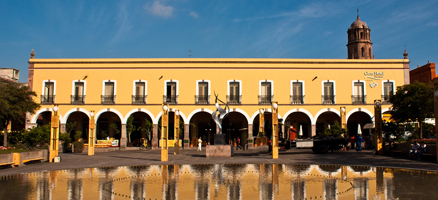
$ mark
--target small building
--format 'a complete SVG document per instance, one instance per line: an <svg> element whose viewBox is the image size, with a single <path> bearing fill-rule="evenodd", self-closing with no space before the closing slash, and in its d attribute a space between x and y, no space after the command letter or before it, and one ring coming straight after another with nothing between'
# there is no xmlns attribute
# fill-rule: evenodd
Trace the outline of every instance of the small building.
<svg viewBox="0 0 438 200"><path fill-rule="evenodd" d="M436 68L435 63L430 63L428 60L428 63L420 67L417 67L417 68L410 71L410 81L411 83L418 82L429 83L431 82L437 77L436 72Z"/></svg>

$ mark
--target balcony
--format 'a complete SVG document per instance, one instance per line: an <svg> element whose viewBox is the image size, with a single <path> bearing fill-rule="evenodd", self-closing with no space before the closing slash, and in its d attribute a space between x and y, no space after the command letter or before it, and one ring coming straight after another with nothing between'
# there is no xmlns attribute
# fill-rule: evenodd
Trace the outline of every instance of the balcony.
<svg viewBox="0 0 438 200"><path fill-rule="evenodd" d="M390 94L386 95L382 95L382 100L381 98L382 104L390 104L389 99L390 101L390 99L393 95L394 94Z"/></svg>
<svg viewBox="0 0 438 200"><path fill-rule="evenodd" d="M195 95L195 103L198 104L210 104L210 95Z"/></svg>
<svg viewBox="0 0 438 200"><path fill-rule="evenodd" d="M146 104L147 95L132 95L132 104Z"/></svg>
<svg viewBox="0 0 438 200"><path fill-rule="evenodd" d="M241 101L242 95L227 95L227 103L230 104L241 104Z"/></svg>
<svg viewBox="0 0 438 200"><path fill-rule="evenodd" d="M291 94L290 99L291 104L304 104L304 95L292 95Z"/></svg>
<svg viewBox="0 0 438 200"><path fill-rule="evenodd" d="M71 95L71 104L84 104L85 102L85 95Z"/></svg>
<svg viewBox="0 0 438 200"><path fill-rule="evenodd" d="M335 95L322 95L322 104L335 104L334 98L335 100Z"/></svg>
<svg viewBox="0 0 438 200"><path fill-rule="evenodd" d="M115 102L116 96L114 95L101 95L101 103L104 104L115 104Z"/></svg>
<svg viewBox="0 0 438 200"><path fill-rule="evenodd" d="M55 100L55 95L41 95L41 104L54 104Z"/></svg>
<svg viewBox="0 0 438 200"><path fill-rule="evenodd" d="M258 96L259 100L259 104L271 104L273 100L274 96L272 95L273 96L269 95L260 95Z"/></svg>
<svg viewBox="0 0 438 200"><path fill-rule="evenodd" d="M352 95L352 104L366 104L366 95Z"/></svg>
<svg viewBox="0 0 438 200"><path fill-rule="evenodd" d="M178 95L171 96L163 95L163 101L164 103L173 104L178 104Z"/></svg>

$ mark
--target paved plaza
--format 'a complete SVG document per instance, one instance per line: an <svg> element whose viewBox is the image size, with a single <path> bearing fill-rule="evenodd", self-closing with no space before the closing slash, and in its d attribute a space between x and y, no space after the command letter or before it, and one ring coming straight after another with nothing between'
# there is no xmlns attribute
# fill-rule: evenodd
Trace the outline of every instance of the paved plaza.
<svg viewBox="0 0 438 200"><path fill-rule="evenodd" d="M309 149L294 149L286 151L280 151L279 159L272 159L272 155L267 153L259 153L259 149L241 150L235 151L235 156L228 158L206 158L204 148L203 151L196 151L196 148L192 148L180 150L180 155L173 155L173 148L169 148L169 161L165 162L161 162L161 150L133 150L106 152L96 152L94 156L88 156L87 153L60 153L62 160L60 163L51 163L47 162L30 164L20 167L0 169L0 176L48 170L47 171L80 168L86 168L116 166L159 165L164 164L170 165L179 164L258 164L264 163L268 164L272 163L277 164L320 164L349 165L376 166L402 168L423 170L438 171L438 165L434 161L428 160L421 161L413 160L403 157L377 156L372 154L372 150L354 151L338 151L333 153L319 154L315 154Z"/></svg>

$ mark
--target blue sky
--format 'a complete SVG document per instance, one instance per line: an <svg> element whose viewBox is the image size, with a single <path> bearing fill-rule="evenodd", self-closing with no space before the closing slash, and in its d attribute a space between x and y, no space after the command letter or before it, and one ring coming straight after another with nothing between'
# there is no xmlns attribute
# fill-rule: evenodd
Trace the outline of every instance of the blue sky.
<svg viewBox="0 0 438 200"><path fill-rule="evenodd" d="M287 0L264 1L260 0L223 0L219 1L199 0L154 0L150 1L132 0L117 1L105 0L48 1L0 0L0 68L16 68L20 70L20 82L27 82L29 53L35 48L36 58L188 58L190 49L193 58L324 58L343 59L347 58L347 30L352 22L356 20L356 9L359 8L361 18L371 29L371 39L373 43L373 52L376 59L401 59L405 46L409 54L411 69L428 62L438 62L438 19L436 15L438 8L438 0L413 1L403 0L339 0L335 1Z"/></svg>

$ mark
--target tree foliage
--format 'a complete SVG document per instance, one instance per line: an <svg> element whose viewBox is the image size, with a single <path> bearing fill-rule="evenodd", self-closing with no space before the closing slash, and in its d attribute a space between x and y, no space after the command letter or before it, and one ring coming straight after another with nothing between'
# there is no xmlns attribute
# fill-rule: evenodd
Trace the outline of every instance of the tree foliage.
<svg viewBox="0 0 438 200"><path fill-rule="evenodd" d="M4 128L4 146L7 146L7 127L11 121L23 122L25 117L25 112L33 113L41 106L32 99L37 96L35 92L29 90L29 87L27 86L12 82L8 83L4 83L0 82L0 122Z"/></svg>
<svg viewBox="0 0 438 200"><path fill-rule="evenodd" d="M395 95L391 96L390 101L393 105L392 119L399 123L402 122L419 122L420 133L419 131L420 136L418 137L422 138L423 128L423 121L427 118L433 117L434 106L433 103L433 89L432 85L428 85L420 82L416 82L408 85L398 86Z"/></svg>

